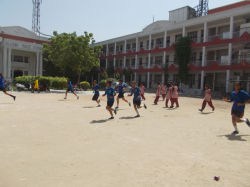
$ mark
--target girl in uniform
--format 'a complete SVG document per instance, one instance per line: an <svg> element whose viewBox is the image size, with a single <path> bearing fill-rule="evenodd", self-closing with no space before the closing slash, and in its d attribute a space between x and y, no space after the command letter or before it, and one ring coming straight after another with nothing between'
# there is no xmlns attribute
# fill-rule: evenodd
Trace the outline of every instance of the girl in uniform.
<svg viewBox="0 0 250 187"><path fill-rule="evenodd" d="M244 114L245 104L249 103L250 101L250 96L247 92L243 91L243 89L241 85L241 83L237 82L234 86L235 89L236 90L231 93L231 98L229 101L227 98L223 97L223 100L226 102L234 102L232 108L231 112L233 127L234 125L235 131L231 134L238 134L239 132L237 128L237 123L245 122L250 128L250 123L248 119L247 118L243 119L240 118L242 118Z"/></svg>
<svg viewBox="0 0 250 187"><path fill-rule="evenodd" d="M163 102L165 100L166 92L166 86L164 82L161 88L162 96L163 98Z"/></svg>
<svg viewBox="0 0 250 187"><path fill-rule="evenodd" d="M172 91L171 106L170 108L173 108L174 102L176 105L176 107L179 107L178 98L178 88L176 83L173 83Z"/></svg>
<svg viewBox="0 0 250 187"><path fill-rule="evenodd" d="M154 101L154 104L156 104L156 106L159 99L161 90L161 84L162 83L158 82L158 85L156 93L156 97Z"/></svg>
<svg viewBox="0 0 250 187"><path fill-rule="evenodd" d="M144 94L145 87L144 87L142 82L140 87L141 93L141 95L142 99L146 100Z"/></svg>
<svg viewBox="0 0 250 187"><path fill-rule="evenodd" d="M168 101L171 100L172 96L172 84L170 83L169 82L168 87L167 92L168 90L166 97L166 101L165 106L168 107Z"/></svg>
<svg viewBox="0 0 250 187"><path fill-rule="evenodd" d="M208 103L208 104L212 109L213 112L215 108L214 107L211 100L211 90L209 85L207 83L205 86L206 92L205 90L206 94L202 104L202 108L198 110L202 112L205 108L206 107L206 103Z"/></svg>

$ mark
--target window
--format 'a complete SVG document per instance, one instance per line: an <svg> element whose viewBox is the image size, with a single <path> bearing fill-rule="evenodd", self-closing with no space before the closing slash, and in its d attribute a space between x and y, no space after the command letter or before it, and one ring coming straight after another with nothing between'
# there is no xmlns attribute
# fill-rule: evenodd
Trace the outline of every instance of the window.
<svg viewBox="0 0 250 187"><path fill-rule="evenodd" d="M143 42L144 41L140 42L140 48L144 47L143 46Z"/></svg>
<svg viewBox="0 0 250 187"><path fill-rule="evenodd" d="M131 44L127 44L126 48L127 46L127 50L130 50L131 48Z"/></svg>
<svg viewBox="0 0 250 187"><path fill-rule="evenodd" d="M123 47L123 45L120 45L120 50L122 53Z"/></svg>
<svg viewBox="0 0 250 187"><path fill-rule="evenodd" d="M120 52L119 51L119 46L116 46L116 53Z"/></svg>
<svg viewBox="0 0 250 187"><path fill-rule="evenodd" d="M204 30L201 30L201 37L200 42L203 43L204 34Z"/></svg>
<svg viewBox="0 0 250 187"><path fill-rule="evenodd" d="M120 67L122 67L122 60L120 60Z"/></svg>
<svg viewBox="0 0 250 187"><path fill-rule="evenodd" d="M114 48L112 47L110 47L109 50L109 52L113 52Z"/></svg>
<svg viewBox="0 0 250 187"><path fill-rule="evenodd" d="M149 40L147 40L147 49L149 49Z"/></svg>
<svg viewBox="0 0 250 187"><path fill-rule="evenodd" d="M163 38L157 38L156 41L156 45L159 47L163 47Z"/></svg>
<svg viewBox="0 0 250 187"><path fill-rule="evenodd" d="M197 31L192 31L194 32L188 32L187 36L191 39L196 41L197 43Z"/></svg>
<svg viewBox="0 0 250 187"><path fill-rule="evenodd" d="M151 42L151 49L154 49L154 39L152 39Z"/></svg>
<svg viewBox="0 0 250 187"><path fill-rule="evenodd" d="M170 36L167 36L166 41L166 47L170 47Z"/></svg>
<svg viewBox="0 0 250 187"><path fill-rule="evenodd" d="M186 82L186 85L189 85L189 88L193 88L193 85L195 85L195 74L191 74L190 73L189 78Z"/></svg>
<svg viewBox="0 0 250 187"><path fill-rule="evenodd" d="M139 66L142 66L142 58L139 58Z"/></svg>
<svg viewBox="0 0 250 187"><path fill-rule="evenodd" d="M129 67L130 65L130 59L126 59L126 67Z"/></svg>
<svg viewBox="0 0 250 187"><path fill-rule="evenodd" d="M178 41L182 36L182 34L177 34L179 35L175 35L175 42L179 42Z"/></svg>
<svg viewBox="0 0 250 187"><path fill-rule="evenodd" d="M157 84L159 84L157 83L162 81L162 75L160 74L155 74L154 77L154 83Z"/></svg>
<svg viewBox="0 0 250 187"><path fill-rule="evenodd" d="M116 61L116 67L120 66L119 65L119 61L117 59Z"/></svg>
<svg viewBox="0 0 250 187"><path fill-rule="evenodd" d="M27 76L28 76L28 71L24 71L24 75Z"/></svg>
<svg viewBox="0 0 250 187"><path fill-rule="evenodd" d="M131 62L131 65L134 66L135 66L135 59L133 58Z"/></svg>
<svg viewBox="0 0 250 187"><path fill-rule="evenodd" d="M154 64L153 63L153 57L150 57L150 65ZM148 57L146 57L146 63L148 63Z"/></svg>
<svg viewBox="0 0 250 187"><path fill-rule="evenodd" d="M27 63L28 63L28 57L24 57L24 62Z"/></svg>
<svg viewBox="0 0 250 187"><path fill-rule="evenodd" d="M195 64L196 60L196 52L192 52L190 58L190 63L194 62Z"/></svg>
<svg viewBox="0 0 250 187"><path fill-rule="evenodd" d="M176 82L178 85L179 79L178 74L174 74L173 77L173 82Z"/></svg>
<svg viewBox="0 0 250 187"><path fill-rule="evenodd" d="M14 55L14 62L23 62L23 56L20 56Z"/></svg>
<svg viewBox="0 0 250 187"><path fill-rule="evenodd" d="M162 56L156 56L155 59L155 64L158 65L162 65Z"/></svg>
<svg viewBox="0 0 250 187"><path fill-rule="evenodd" d="M199 61L202 61L202 52L200 52L199 57Z"/></svg>
<svg viewBox="0 0 250 187"><path fill-rule="evenodd" d="M166 55L166 59L165 64L166 62L166 67L170 66L169 65L169 55Z"/></svg>

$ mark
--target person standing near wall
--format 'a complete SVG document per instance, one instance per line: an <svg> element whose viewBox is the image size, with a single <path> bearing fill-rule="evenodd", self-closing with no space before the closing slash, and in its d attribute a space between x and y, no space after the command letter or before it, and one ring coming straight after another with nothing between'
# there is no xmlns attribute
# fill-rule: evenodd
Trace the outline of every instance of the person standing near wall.
<svg viewBox="0 0 250 187"><path fill-rule="evenodd" d="M209 85L207 83L205 86L206 92L205 90L206 94L202 104L202 108L198 110L202 112L205 108L206 107L206 103L208 103L208 104L212 109L213 112L215 108L214 107L211 100L211 90Z"/></svg>
<svg viewBox="0 0 250 187"><path fill-rule="evenodd" d="M165 100L166 92L166 86L164 82L161 88L162 96L163 98L163 102Z"/></svg>
<svg viewBox="0 0 250 187"><path fill-rule="evenodd" d="M176 83L173 83L172 92L171 104L170 108L173 108L174 102L176 105L176 107L179 107L178 98L178 88Z"/></svg>
<svg viewBox="0 0 250 187"><path fill-rule="evenodd" d="M156 93L156 97L154 101L154 104L156 104L156 106L160 97L161 89L161 84L159 81L158 84Z"/></svg>
<svg viewBox="0 0 250 187"><path fill-rule="evenodd" d="M168 83L168 86L166 98L165 106L168 108L168 101L170 100L171 102L172 96L172 84L170 83Z"/></svg>

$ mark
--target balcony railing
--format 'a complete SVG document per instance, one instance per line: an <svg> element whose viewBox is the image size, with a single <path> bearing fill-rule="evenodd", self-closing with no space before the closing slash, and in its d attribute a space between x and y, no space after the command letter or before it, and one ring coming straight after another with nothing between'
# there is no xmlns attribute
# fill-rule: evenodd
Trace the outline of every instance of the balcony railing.
<svg viewBox="0 0 250 187"><path fill-rule="evenodd" d="M213 40L217 35L221 40L228 39L230 38L230 32L225 32L222 34L220 34L207 36L207 42L209 42ZM237 32L233 32L233 38L236 38L240 37L240 31L235 31Z"/></svg>
<svg viewBox="0 0 250 187"><path fill-rule="evenodd" d="M192 63L196 66L194 67L198 67L202 66L202 61L192 61L194 62L190 62L190 65Z"/></svg>

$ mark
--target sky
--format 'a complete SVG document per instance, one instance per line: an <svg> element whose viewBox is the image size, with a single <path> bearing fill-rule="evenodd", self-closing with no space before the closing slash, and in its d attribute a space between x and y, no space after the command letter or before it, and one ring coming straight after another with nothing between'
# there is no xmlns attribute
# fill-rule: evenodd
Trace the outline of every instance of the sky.
<svg viewBox="0 0 250 187"><path fill-rule="evenodd" d="M54 30L60 33L64 32L69 33L76 31L77 35L82 35L86 31L94 34L95 41L98 42L142 31L141 30L146 26L153 22L153 15L155 21L162 20L169 20L169 11L186 6L194 7L199 4L199 0L181 0L177 1L173 0L122 0L43 0L40 9L40 25L41 27L40 32L48 35L52 35ZM32 0L0 0L0 26L20 26L25 28L31 30L32 26L32 17L33 5ZM209 5L209 9L211 9L233 3L238 2L234 0L210 0Z"/></svg>

